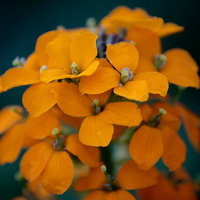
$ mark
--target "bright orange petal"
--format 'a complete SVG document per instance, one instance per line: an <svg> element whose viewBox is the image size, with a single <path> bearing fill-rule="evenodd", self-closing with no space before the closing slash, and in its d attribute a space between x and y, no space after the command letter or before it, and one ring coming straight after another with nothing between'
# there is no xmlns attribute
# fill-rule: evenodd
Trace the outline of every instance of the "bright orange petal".
<svg viewBox="0 0 200 200"><path fill-rule="evenodd" d="M136 47L138 50L140 54L140 56L143 56L151 60L152 61L154 61L156 54L160 54L161 52L161 42L159 36L154 32L150 30L139 27L135 27L135 26L128 30L127 33L126 38L131 41L133 41L136 43Z"/></svg>
<svg viewBox="0 0 200 200"><path fill-rule="evenodd" d="M27 151L22 158L20 165L20 172L24 178L30 181L32 181L34 180L41 174L45 167L50 157L54 150L53 148L53 144L51 142L43 141L44 142L40 142L30 147Z"/></svg>
<svg viewBox="0 0 200 200"><path fill-rule="evenodd" d="M100 154L99 149L97 148L84 145L79 141L78 134L73 134L68 137L66 143L66 149L74 155L78 156L79 159L85 164L92 167L97 167L100 163L99 164Z"/></svg>
<svg viewBox="0 0 200 200"><path fill-rule="evenodd" d="M133 81L140 81L145 80L147 82L148 88L148 92L154 94L160 94L162 96L166 96L168 89L169 85L167 79L163 74L156 72L147 72L143 73L137 74L133 77Z"/></svg>
<svg viewBox="0 0 200 200"><path fill-rule="evenodd" d="M121 73L121 71L125 68L129 68L130 70L130 71L134 72L137 67L137 66L139 59L139 53L137 49L133 44L126 42L122 42L112 45L107 45L106 55L111 64Z"/></svg>
<svg viewBox="0 0 200 200"><path fill-rule="evenodd" d="M146 81L144 80L139 80L133 81L135 80L127 82L125 85L121 86L118 86L114 88L114 93L120 96L126 97L126 98L138 101L146 101L148 98L148 86Z"/></svg>
<svg viewBox="0 0 200 200"><path fill-rule="evenodd" d="M70 65L72 64L70 56L70 45L72 40L69 36L65 35L59 35L51 42L47 44L47 48L46 49L49 56L59 67L65 70L67 74L71 74L71 70Z"/></svg>
<svg viewBox="0 0 200 200"><path fill-rule="evenodd" d="M161 136L162 132L158 129L143 125L136 131L132 138L130 142L129 149L130 154L134 161L138 164L139 168L146 170L150 169L159 159L162 156L164 149L162 138Z"/></svg>
<svg viewBox="0 0 200 200"><path fill-rule="evenodd" d="M48 136L53 134L51 133L54 128L58 128L59 131L61 128L59 121L56 116L55 116L51 110L48 111L42 114L38 117L34 117L30 115L27 119L25 127L26 129L27 134L31 137L37 139L42 139Z"/></svg>
<svg viewBox="0 0 200 200"><path fill-rule="evenodd" d="M89 32L85 32L77 35L73 40L71 44L70 49L71 61L76 63L76 64L80 66L82 72L83 71L84 71L96 56L97 55L96 40L98 36L93 33Z"/></svg>
<svg viewBox="0 0 200 200"><path fill-rule="evenodd" d="M74 167L71 159L67 152L63 151L53 151L43 172L41 175L41 179L42 185L45 190L50 193L57 194L63 194L70 186L72 182L72 180L74 176Z"/></svg>
<svg viewBox="0 0 200 200"><path fill-rule="evenodd" d="M52 68L48 69L42 71L40 76L41 80L42 81L46 83L48 83L54 80L68 78L70 77L70 75L65 73L67 72L62 69L58 68L50 69Z"/></svg>
<svg viewBox="0 0 200 200"><path fill-rule="evenodd" d="M150 170L146 171L139 168L138 167L136 163L132 160L131 160L127 162L122 166L117 175L118 181L117 179L117 183L119 186L120 184L122 189L131 190L148 187L149 186L153 185L158 182L157 181L156 178L157 180L158 173L155 168L151 168Z"/></svg>
<svg viewBox="0 0 200 200"><path fill-rule="evenodd" d="M107 123L120 125L129 126L129 127L134 126L138 126L142 119L140 112L140 109L138 109L137 104L130 102L113 102L115 103L110 103L106 105L103 111L103 112L100 113L100 115Z"/></svg>
<svg viewBox="0 0 200 200"><path fill-rule="evenodd" d="M173 34L184 31L184 27L178 25L174 23L165 23L165 24L161 30L160 30L158 34L159 34L160 37L165 37L170 35Z"/></svg>
<svg viewBox="0 0 200 200"><path fill-rule="evenodd" d="M15 161L19 155L20 152L22 147L23 139L23 126L22 124L18 124L11 128L9 131L4 134L0 141L0 164L11 163Z"/></svg>
<svg viewBox="0 0 200 200"><path fill-rule="evenodd" d="M95 115L97 116L90 116L85 118L83 122L79 131L79 138L82 143L86 145L93 146L107 146L110 142L112 138L112 135L114 131L113 125L108 123L102 119L103 118L99 115Z"/></svg>
<svg viewBox="0 0 200 200"><path fill-rule="evenodd" d="M11 109L13 107L11 106L7 106L3 108L0 113L0 134L7 130L9 128L17 122L21 121L22 120L21 116ZM22 108L19 106L14 106L14 108L20 112L22 112Z"/></svg>
<svg viewBox="0 0 200 200"><path fill-rule="evenodd" d="M93 113L92 108L92 101L84 95L81 95L81 94L77 85L73 83L68 84L67 82L63 82L56 85L53 90L56 95L56 97L57 103L63 112L71 116L78 117L83 117L94 114Z"/></svg>
<svg viewBox="0 0 200 200"><path fill-rule="evenodd" d="M38 37L36 44L35 50L37 57L38 62L40 66L40 67L44 65L47 65L47 63L49 59L49 57L46 51L46 49L47 43L51 42L57 35L58 37L58 31L52 30L54 31L50 31L45 33Z"/></svg>
<svg viewBox="0 0 200 200"><path fill-rule="evenodd" d="M162 157L164 164L169 167L170 171L174 171L180 169L186 158L186 146L184 142L178 134L174 131L167 127L166 127L162 129L163 133L162 135L164 147L164 151Z"/></svg>
<svg viewBox="0 0 200 200"><path fill-rule="evenodd" d="M79 88L82 93L95 94L99 94L104 92L108 90L117 86L119 86L118 85L120 81L120 73L115 70L111 68L103 67L98 67L97 69L91 76L87 77L82 77L81 80L79 84Z"/></svg>
<svg viewBox="0 0 200 200"><path fill-rule="evenodd" d="M36 117L47 111L56 103L55 95L52 91L51 93L52 87L58 82L52 82L50 83L41 83L35 84L31 86L24 92L22 100L24 106L29 113L35 117Z"/></svg>
<svg viewBox="0 0 200 200"><path fill-rule="evenodd" d="M27 70L22 68L14 67L16 68L12 68L6 71L6 73L2 76L1 81L1 85L4 91L6 91L14 87L18 87L19 86L32 84L40 82L39 73L39 72L31 70Z"/></svg>

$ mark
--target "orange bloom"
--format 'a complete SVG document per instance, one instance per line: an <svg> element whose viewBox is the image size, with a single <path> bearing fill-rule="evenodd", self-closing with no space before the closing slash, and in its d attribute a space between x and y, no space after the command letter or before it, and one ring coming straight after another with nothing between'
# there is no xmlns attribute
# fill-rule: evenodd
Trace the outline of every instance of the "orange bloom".
<svg viewBox="0 0 200 200"><path fill-rule="evenodd" d="M21 161L20 166L20 171L23 177L31 182L38 178L39 178L43 188L48 192L56 194L61 194L66 191L71 184L74 174L74 167L71 159L69 155L66 150L73 154L78 156L81 161L91 166L99 166L99 150L93 147L88 147L80 143L76 134L69 136L66 140L62 137L56 139L54 138L47 138L43 141L39 142L36 144L31 146L29 150L25 153Z"/></svg>
<svg viewBox="0 0 200 200"><path fill-rule="evenodd" d="M81 125L79 132L79 138L82 143L87 145L96 146L107 146L110 142L114 131L113 124L128 126L135 126L139 124L141 120L140 112L135 103L127 102L122 102L106 103L110 95L111 91L106 92L99 95L81 95L78 86L73 83L69 83L63 82L53 89L56 94L57 103L64 113L71 116L78 117L86 117Z"/></svg>
<svg viewBox="0 0 200 200"><path fill-rule="evenodd" d="M102 200L117 200L115 199L124 200L135 200L135 198L128 192L125 190L135 190L135 189L147 187L156 183L156 179L157 173L154 168L150 169L149 171L145 171L138 168L134 161L132 160L133 161L129 161L123 165L119 171L116 176L116 178L109 175L105 175L101 170L99 166L99 168L92 168L90 174L85 177L79 179L75 184L74 188L78 191L90 190L94 190L93 192L84 198L84 200L91 200L95 199Z"/></svg>
<svg viewBox="0 0 200 200"><path fill-rule="evenodd" d="M49 56L57 66L53 68L49 69L43 70L41 74L41 80L45 82L49 82L53 80L69 78L71 79L75 78L79 78L82 76L88 76L92 74L97 68L99 63L93 59L96 57L97 53L96 43L97 35L89 32L83 32L72 38L66 35L61 35L55 38L52 42L48 43L47 48L47 52Z"/></svg>
<svg viewBox="0 0 200 200"><path fill-rule="evenodd" d="M140 27L144 29L153 31L154 32L160 37L164 37L184 30L184 28L173 23L165 23L164 25L164 22L162 18L155 17L151 17L144 9L138 8L132 10L129 8L125 6L119 6L109 13L109 15L104 18L102 20L100 25L112 32L121 29L126 28L124 29L129 29L133 27Z"/></svg>
<svg viewBox="0 0 200 200"><path fill-rule="evenodd" d="M97 73L91 76L80 81L80 88L81 92L85 93L94 94L98 94L103 92L114 87L114 93L120 96L139 101L147 101L149 93L158 94L162 96L166 95L168 89L168 85L166 77L161 74L157 72L153 72L135 73L138 66L139 58L139 52L133 44L125 42L123 42L113 45L108 45L106 53L107 57L110 62L115 68L116 70L109 67L104 67L98 70Z"/></svg>
<svg viewBox="0 0 200 200"><path fill-rule="evenodd" d="M147 170L153 166L159 159L161 156L165 165L172 171L179 169L185 160L186 156L186 148L185 144L181 138L177 133L180 126L181 122L178 118L168 112L160 117L158 114L158 108L153 106L151 110L150 106L144 105L142 109L142 114L144 123L134 134L130 142L129 149L130 155L135 161L141 169Z"/></svg>
<svg viewBox="0 0 200 200"><path fill-rule="evenodd" d="M155 185L151 186L147 188L139 189L138 191L139 197L143 200L161 200L159 199L166 200L178 200L176 199L183 200L196 200L198 199L197 195L195 191L195 187L187 173L183 171L177 171L170 177L168 178L164 177L161 173L158 179L158 183Z"/></svg>
<svg viewBox="0 0 200 200"><path fill-rule="evenodd" d="M151 71L157 71L165 75L170 83L178 85L184 87L194 87L198 89L199 87L198 65L192 57L186 50L182 49L175 48L167 51L162 54L161 49L161 42L159 37L153 32L149 30L145 30L138 27L130 30L126 35L126 39L130 40L135 42L141 58L144 59L144 57L150 61L151 61L155 68L148 69Z"/></svg>

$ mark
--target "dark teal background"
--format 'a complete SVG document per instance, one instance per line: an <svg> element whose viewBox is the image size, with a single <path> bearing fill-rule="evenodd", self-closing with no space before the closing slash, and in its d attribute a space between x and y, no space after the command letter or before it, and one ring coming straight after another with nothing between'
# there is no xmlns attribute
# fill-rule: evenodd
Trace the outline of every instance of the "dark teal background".
<svg viewBox="0 0 200 200"><path fill-rule="evenodd" d="M45 32L55 29L58 25L62 25L68 28L80 27L84 26L87 18L91 17L95 17L98 22L114 8L119 5L125 5L130 7L130 8L141 7L147 10L150 15L161 17L167 22L174 22L185 27L185 31L181 33L168 37L163 40L163 50L176 47L183 48L189 51L200 67L200 11L199 13L200 4L200 0L170 0L166 1L156 0L117 0L113 1L103 0L98 1L94 0L73 0L75 1L67 0L0 0L0 74L3 74L8 68L12 67L11 62L17 56L26 57L34 51L34 48L37 37ZM14 164L7 164L0 168L0 199L4 200L8 200L18 194L20 194L20 186L13 178L14 174L18 169L18 161ZM19 88L15 88L7 92L0 94L0 108L9 104L21 104L21 97L26 87L21 87ZM180 100L200 115L200 98L199 91L190 88L186 90ZM188 141L187 143L189 147L188 149L187 160L184 166L188 168L191 175L195 176L200 169L200 157L194 150ZM79 198L71 197L71 193L68 193L64 196L71 200ZM186 139L184 131L180 134ZM173 93L173 87L171 91Z"/></svg>

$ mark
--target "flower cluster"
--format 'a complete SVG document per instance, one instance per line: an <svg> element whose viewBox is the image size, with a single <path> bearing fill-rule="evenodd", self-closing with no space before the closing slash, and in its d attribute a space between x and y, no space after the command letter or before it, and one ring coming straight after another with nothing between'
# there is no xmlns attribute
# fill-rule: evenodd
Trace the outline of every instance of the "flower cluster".
<svg viewBox="0 0 200 200"><path fill-rule="evenodd" d="M53 199L52 194L63 194L72 184L77 191L91 190L84 200L98 199L105 200L135 200L134 196L126 190L138 190L138 194L141 200L174 199L197 199L194 183L186 172L181 169L186 157L186 146L179 134L179 129L183 121L190 140L198 152L200 148L200 138L199 131L200 117L195 114L179 102L177 96L171 98L168 92L169 84L177 85L180 93L187 87L199 88L198 65L186 50L175 48L162 53L161 38L184 30L184 28L173 23L164 23L162 18L152 17L144 10L139 8L132 10L127 7L121 6L116 8L96 25L94 19L88 19L86 28L69 29L61 28L42 34L37 40L34 52L25 60L17 57L13 62L14 67L6 71L0 78L0 91L4 92L12 88L25 85L30 85L24 93L22 98L23 106L7 106L0 111L0 133L4 133L0 139L0 164L11 163L15 161L23 148L27 149L20 162L20 173L17 179L22 182L25 190L24 196L15 199ZM169 176L160 173L155 166L160 158L169 171Z"/></svg>

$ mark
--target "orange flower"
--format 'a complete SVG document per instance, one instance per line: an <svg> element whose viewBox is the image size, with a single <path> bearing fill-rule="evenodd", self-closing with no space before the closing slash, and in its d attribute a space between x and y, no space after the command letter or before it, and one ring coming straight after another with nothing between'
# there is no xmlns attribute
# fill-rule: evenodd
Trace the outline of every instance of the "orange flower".
<svg viewBox="0 0 200 200"><path fill-rule="evenodd" d="M111 91L106 92L99 95L81 95L78 86L73 83L69 84L65 82L62 82L53 89L56 94L57 103L64 113L71 116L78 117L86 117L81 125L79 132L79 138L82 143L87 145L96 146L107 146L110 142L114 131L113 124L128 126L135 126L139 124L141 120L140 112L135 103L127 102L122 102L106 103L110 95Z"/></svg>
<svg viewBox="0 0 200 200"><path fill-rule="evenodd" d="M163 19L156 17L151 17L144 9L138 8L132 10L129 8L125 6L120 6L118 7L117 7L107 16L102 20L100 25L112 32L117 30L125 28L125 29L129 29L133 27L140 27L144 29L150 30L156 33L158 36L163 37L179 32L184 30L184 28L173 23L166 23L165 25Z"/></svg>
<svg viewBox="0 0 200 200"><path fill-rule="evenodd" d="M125 38L136 43L136 46L139 51L141 59L148 59L153 64L155 68L148 69L151 71L157 71L165 75L170 83L178 85L184 87L194 87L198 89L199 87L198 65L192 57L186 50L177 48L172 49L167 51L162 54L161 49L161 42L159 37L153 32L149 30L145 30L140 28L141 27L137 27L128 31ZM145 70L143 70L143 68L141 72Z"/></svg>
<svg viewBox="0 0 200 200"><path fill-rule="evenodd" d="M103 92L114 87L114 93L120 96L139 101L147 101L149 93L158 94L162 96L166 95L168 89L168 85L166 77L161 74L157 72L153 72L135 73L137 69L139 60L139 52L133 44L125 42L122 42L117 44L112 45L108 45L106 53L107 57L110 62L115 68L117 70L111 69L113 68L107 67L99 68L99 70L91 76L83 79L80 83L80 88L81 92L85 93L94 94L98 94Z"/></svg>
<svg viewBox="0 0 200 200"><path fill-rule="evenodd" d="M147 188L139 189L138 191L139 197L143 200L161 200L159 199L166 200L178 200L176 199L183 200L196 200L198 199L197 195L195 191L195 187L187 173L183 171L176 171L168 178L164 177L161 173L158 179L158 183L155 185L151 186Z"/></svg>
<svg viewBox="0 0 200 200"><path fill-rule="evenodd" d="M181 138L177 133L180 126L181 121L176 117L168 112L164 115L164 111L158 114L158 108L153 106L151 110L150 106L144 105L142 109L142 114L144 123L134 134L130 142L129 149L130 155L135 161L141 169L147 170L153 166L159 159L161 156L164 163L168 168L169 166L170 171L176 170L180 168L186 157L186 148L185 144Z"/></svg>
<svg viewBox="0 0 200 200"><path fill-rule="evenodd" d="M38 178L39 178L43 188L48 192L56 194L61 194L66 191L71 184L74 174L74 167L71 159L69 155L66 150L70 152L75 155L77 155L82 162L87 164L91 166L99 166L99 152L97 148L91 147L86 146L80 143L76 134L69 136L65 142L65 137L60 137L55 133L57 139L53 138L47 138L43 141L39 142L36 144L31 146L29 150L25 153L21 161L20 166L20 170L23 177L31 182Z"/></svg>
<svg viewBox="0 0 200 200"><path fill-rule="evenodd" d="M78 78L82 76L88 76L92 74L97 68L99 63L93 59L96 57L97 53L96 43L97 35L89 32L83 32L72 38L66 35L61 35L55 38L52 42L48 43L47 48L47 52L49 56L57 66L53 68L49 69L43 70L41 74L41 80L45 82L49 82L53 80L69 78L71 79Z"/></svg>
<svg viewBox="0 0 200 200"><path fill-rule="evenodd" d="M78 191L90 190L94 190L93 192L84 198L84 200L91 200L95 199L102 200L107 200L105 199L114 200L118 199L121 200L135 200L135 198L128 192L125 190L135 190L135 189L147 187L156 183L156 179L157 173L155 169L153 168L148 171L146 171L139 169L133 160L129 161L123 165L117 174L116 177L112 177L105 171L105 166L102 166L101 170L100 167L96 168L92 168L90 174L87 176L79 179L75 184L74 188ZM104 171L104 175L102 171Z"/></svg>

